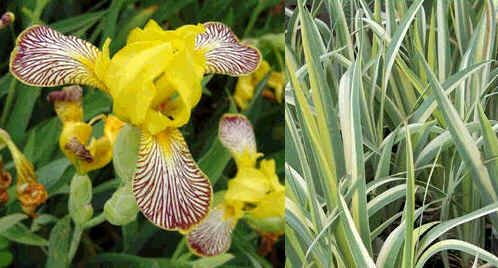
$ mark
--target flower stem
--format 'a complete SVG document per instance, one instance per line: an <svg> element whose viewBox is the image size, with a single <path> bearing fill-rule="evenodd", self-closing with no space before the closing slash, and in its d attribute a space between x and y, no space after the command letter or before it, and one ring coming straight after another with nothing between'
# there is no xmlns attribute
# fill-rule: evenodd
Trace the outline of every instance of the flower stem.
<svg viewBox="0 0 498 268"><path fill-rule="evenodd" d="M102 213L87 222L84 225L84 229L86 229L91 228L100 224L104 222L105 220L105 218L104 213Z"/></svg>
<svg viewBox="0 0 498 268"><path fill-rule="evenodd" d="M8 90L8 93L5 105L2 113L2 117L0 121L0 126L5 127L7 117L12 107L13 101L14 101L15 91L15 86L17 81L13 76L12 79L10 82Z"/></svg>
<svg viewBox="0 0 498 268"><path fill-rule="evenodd" d="M186 239L184 236L177 246L171 258L173 260L175 260L180 256L181 252L182 254L186 245Z"/></svg>
<svg viewBox="0 0 498 268"><path fill-rule="evenodd" d="M75 227L73 234L72 240L70 245L69 254L68 252L69 263L71 263L72 259L73 259L78 248L80 243L81 236L84 230L85 229L81 227L83 226L77 224Z"/></svg>

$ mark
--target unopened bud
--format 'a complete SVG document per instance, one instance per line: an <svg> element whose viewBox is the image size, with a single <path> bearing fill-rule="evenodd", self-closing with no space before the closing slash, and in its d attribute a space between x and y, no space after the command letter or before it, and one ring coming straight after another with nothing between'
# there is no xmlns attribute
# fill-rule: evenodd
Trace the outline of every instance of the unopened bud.
<svg viewBox="0 0 498 268"><path fill-rule="evenodd" d="M121 226L125 225L135 220L139 210L137 204L130 185L125 185L120 187L104 205L104 214L106 218L111 224Z"/></svg>
<svg viewBox="0 0 498 268"><path fill-rule="evenodd" d="M0 18L0 29L2 29L6 27L10 24L14 22L15 18L14 14L11 12L5 12Z"/></svg>

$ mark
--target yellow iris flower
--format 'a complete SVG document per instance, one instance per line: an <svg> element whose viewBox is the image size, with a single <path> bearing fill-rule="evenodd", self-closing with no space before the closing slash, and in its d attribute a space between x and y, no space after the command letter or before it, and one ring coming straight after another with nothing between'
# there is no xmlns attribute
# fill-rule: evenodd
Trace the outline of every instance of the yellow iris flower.
<svg viewBox="0 0 498 268"><path fill-rule="evenodd" d="M173 31L162 30L156 22L151 21L142 29L135 29L129 35L127 45L115 54L110 61L104 60L108 68L100 68L98 64L95 70L103 70L96 75L102 77L108 92L113 98L114 104L114 113L123 120L147 130L150 134L154 135L169 127L177 128L187 123L190 117L190 112L200 99L202 90L201 83L206 66L205 56L202 50L198 50L194 48L196 36L206 30L203 25L193 25L185 26ZM104 55L108 47L109 41L104 48Z"/></svg>
<svg viewBox="0 0 498 268"><path fill-rule="evenodd" d="M279 72L273 71L267 61L263 60L259 68L255 72L250 75L238 78L235 89L234 95L234 99L236 103L242 110L246 109L254 96L257 84L262 81L265 76L269 73L269 77L267 81L267 88L272 89L275 95L275 99L280 103L282 101L285 82L283 73Z"/></svg>
<svg viewBox="0 0 498 268"><path fill-rule="evenodd" d="M236 176L228 182L228 188L224 194L222 202L212 210L207 220L194 228L188 235L188 243L193 252L202 256L211 256L221 254L229 249L231 241L230 235L236 224L243 217L248 219L249 225L256 229L264 236L272 235L277 236L283 234L284 218L284 187L279 181L275 168L275 161L271 159L265 159L261 160L258 167L257 160L263 155L256 150L256 144L252 125L245 116L238 114L225 114L220 122L219 133L221 142L230 152L234 158L238 168Z"/></svg>
<svg viewBox="0 0 498 268"><path fill-rule="evenodd" d="M46 26L36 24L20 34L10 58L10 72L25 84L41 87L50 87L71 84L82 84L99 88L111 96L113 101L113 112L119 119L140 129L140 137L136 168L132 188L138 206L146 218L161 228L185 232L201 222L207 215L211 205L212 188L207 177L199 168L190 153L181 133L178 129L189 121L191 112L201 98L201 81L205 73L212 73L239 76L247 75L259 68L261 58L259 50L241 43L232 31L225 25L215 22L183 26L174 30L164 30L153 19L142 29L134 29L129 35L125 46L111 56L109 50L110 40L106 40L102 50L79 38L64 35ZM57 109L61 120L65 121L61 144L66 155L82 171L87 171L108 161L108 149L113 140L106 137L90 141L91 126L81 121L78 107L72 107ZM97 154L102 155L94 165L89 165L87 160L95 158Z"/></svg>
<svg viewBox="0 0 498 268"><path fill-rule="evenodd" d="M82 90L79 86L66 87L60 91L51 92L48 97L50 101L54 102L54 106L57 114L63 125L63 128L59 140L59 145L61 149L66 156L76 168L78 173L85 174L93 170L98 169L108 164L112 158L112 144L124 123L115 117L111 115L106 118L101 116L97 116L88 123L83 121ZM98 139L92 138L92 124L102 118L105 122L104 135Z"/></svg>

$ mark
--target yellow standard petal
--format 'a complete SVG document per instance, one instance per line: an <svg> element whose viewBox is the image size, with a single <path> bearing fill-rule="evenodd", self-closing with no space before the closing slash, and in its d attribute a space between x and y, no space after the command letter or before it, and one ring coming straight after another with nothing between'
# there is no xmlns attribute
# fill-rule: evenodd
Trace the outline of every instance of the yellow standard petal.
<svg viewBox="0 0 498 268"><path fill-rule="evenodd" d="M281 191L275 191L271 192L263 197L259 202L257 206L248 213L252 216L258 219L268 218L275 217L279 217L283 218L285 213L285 191L279 190Z"/></svg>
<svg viewBox="0 0 498 268"><path fill-rule="evenodd" d="M270 190L270 185L265 175L257 169L244 167L239 169L236 176L228 182L228 189L225 195L225 200L234 201L238 201L250 203L256 203L260 201Z"/></svg>
<svg viewBox="0 0 498 268"><path fill-rule="evenodd" d="M135 29L130 33L127 45L113 56L106 70L105 83L114 101L114 112L120 119L142 128L154 135L169 127L176 128L183 126L189 121L191 109L199 102L202 92L201 83L205 67L205 58L203 52L195 49L195 37L206 29L201 25L187 25L171 31L163 31L155 21L150 21L143 29Z"/></svg>

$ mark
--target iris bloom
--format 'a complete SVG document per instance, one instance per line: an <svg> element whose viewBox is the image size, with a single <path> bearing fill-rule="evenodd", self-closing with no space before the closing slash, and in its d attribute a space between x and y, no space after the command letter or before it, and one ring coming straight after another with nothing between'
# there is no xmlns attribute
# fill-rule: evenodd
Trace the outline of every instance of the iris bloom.
<svg viewBox="0 0 498 268"><path fill-rule="evenodd" d="M238 78L235 89L234 95L234 99L238 106L243 110L247 108L253 97L258 83L262 81L265 76L269 73L269 77L267 83L267 88L264 92L269 98L276 99L279 103L282 101L284 86L284 76L282 72L277 72L272 70L268 62L263 60L260 66L255 72L248 76Z"/></svg>
<svg viewBox="0 0 498 268"><path fill-rule="evenodd" d="M163 229L186 231L206 217L211 203L212 188L208 179L194 161L179 129L189 121L191 111L201 98L201 80L205 73L216 73L234 76L247 75L258 68L260 61L260 54L258 50L240 43L231 30L223 24L214 22L183 26L175 30L164 30L151 19L143 29L135 29L129 34L126 46L110 57L109 48L110 40L106 40L101 51L87 42L72 36L66 36L45 26L35 25L20 34L15 48L11 55L10 72L21 81L29 85L49 87L71 84L81 84L97 87L112 96L114 114L120 119L140 129L141 134L136 171L133 181L133 191L139 208L150 221Z"/></svg>
<svg viewBox="0 0 498 268"><path fill-rule="evenodd" d="M76 168L79 174L85 174L92 170L98 169L108 164L112 158L112 145L119 131L124 124L122 121L111 115L107 117L100 115L94 118L88 123L83 122L82 89L78 86L71 86L59 91L52 91L48 96L48 100L54 103L56 112L63 125L63 128L59 140L59 146L63 152ZM92 138L92 124L101 119L105 120L104 135L98 139Z"/></svg>
<svg viewBox="0 0 498 268"><path fill-rule="evenodd" d="M7 132L1 129L0 130L0 148L4 143L8 148L12 156L16 168L17 178L16 187L17 197L21 204L22 210L27 214L33 217L37 216L35 212L38 206L46 202L48 194L43 185L37 182L33 165L29 161L21 152L13 142ZM9 178L6 178L4 182L10 184ZM1 176L6 175L3 172Z"/></svg>
<svg viewBox="0 0 498 268"><path fill-rule="evenodd" d="M251 124L245 116L238 114L225 114L219 123L219 136L222 143L230 152L235 160L238 169L235 177L228 182L228 188L224 195L223 201L212 210L206 220L192 229L188 236L188 244L195 253L202 256L214 256L225 252L229 249L231 242L231 234L239 219L243 217L248 218L250 226L263 233L274 233L279 234L283 233L284 217L284 187L280 183L275 171L275 161L271 159L260 160L258 169L257 160L263 155L256 150L256 143L253 129Z"/></svg>

